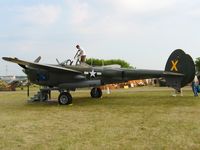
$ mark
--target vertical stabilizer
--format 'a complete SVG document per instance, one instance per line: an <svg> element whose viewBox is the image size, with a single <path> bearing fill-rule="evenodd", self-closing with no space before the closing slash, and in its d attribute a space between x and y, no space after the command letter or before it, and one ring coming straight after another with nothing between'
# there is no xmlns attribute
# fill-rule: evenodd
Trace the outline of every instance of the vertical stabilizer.
<svg viewBox="0 0 200 150"><path fill-rule="evenodd" d="M176 77L168 76L166 77L166 81L167 85L174 88L178 90L182 87L186 85L191 82L194 78L195 74L195 67L194 62L190 55L186 54L183 50L179 49L173 51L168 60L165 67L165 71L167 72L180 73L184 75L181 77Z"/></svg>

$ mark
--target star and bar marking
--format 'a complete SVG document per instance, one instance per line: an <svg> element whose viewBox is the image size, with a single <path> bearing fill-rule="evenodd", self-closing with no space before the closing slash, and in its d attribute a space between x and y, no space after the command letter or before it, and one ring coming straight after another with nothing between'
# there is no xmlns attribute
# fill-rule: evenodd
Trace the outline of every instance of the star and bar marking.
<svg viewBox="0 0 200 150"><path fill-rule="evenodd" d="M100 72L95 72L94 69L93 70L89 72L85 71L84 74L86 75L90 75L91 78L94 78L98 75L102 75L102 73Z"/></svg>

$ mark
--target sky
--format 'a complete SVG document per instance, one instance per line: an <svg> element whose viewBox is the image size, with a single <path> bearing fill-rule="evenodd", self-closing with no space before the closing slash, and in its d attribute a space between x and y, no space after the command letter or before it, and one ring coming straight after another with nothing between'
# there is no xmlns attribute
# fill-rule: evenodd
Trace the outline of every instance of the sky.
<svg viewBox="0 0 200 150"><path fill-rule="evenodd" d="M200 0L194 0L190 1L186 0L97 0L23 0L0 0L0 57L9 56L30 61L34 61L38 56L42 57L41 63L52 64L56 63L56 58L63 61L74 56L76 52L75 46L78 44L86 51L87 57L91 58L108 59L122 59L128 62L133 66L139 69L154 69L163 70L166 62L172 51L179 48L190 54L193 59L200 57L198 49L200 46ZM23 75L22 69L18 65L7 62L0 59L0 75Z"/></svg>

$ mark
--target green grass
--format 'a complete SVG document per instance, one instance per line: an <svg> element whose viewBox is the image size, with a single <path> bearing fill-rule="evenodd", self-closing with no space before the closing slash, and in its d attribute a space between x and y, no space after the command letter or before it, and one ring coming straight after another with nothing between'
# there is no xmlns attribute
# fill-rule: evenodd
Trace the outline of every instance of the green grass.
<svg viewBox="0 0 200 150"><path fill-rule="evenodd" d="M170 96L171 91L158 88L151 90L147 88L137 88L130 90L122 90L112 91L110 95L105 95L99 100L95 100L91 99L87 90L74 92L71 94L74 98L73 105L67 106L61 106L56 102L58 93L53 93L54 102L48 103L26 103L26 92L0 92L0 149L47 149L84 149L100 149L98 150L107 149L156 149L200 149L200 98L195 98L190 90L184 91L184 97L179 96L175 97ZM143 90L145 92L139 92Z"/></svg>

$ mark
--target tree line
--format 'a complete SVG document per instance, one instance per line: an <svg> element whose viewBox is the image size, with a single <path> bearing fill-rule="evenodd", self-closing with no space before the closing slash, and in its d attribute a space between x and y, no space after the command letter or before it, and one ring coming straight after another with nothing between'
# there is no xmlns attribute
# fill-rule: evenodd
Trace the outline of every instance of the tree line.
<svg viewBox="0 0 200 150"><path fill-rule="evenodd" d="M86 61L86 62L88 65L97 66L112 65L117 64L121 66L123 68L133 68L129 63L123 60L119 59L112 59L108 60L100 59L92 58L88 58Z"/></svg>
<svg viewBox="0 0 200 150"><path fill-rule="evenodd" d="M199 57L198 58L197 57L195 61L196 71L199 72L200 70L200 57Z"/></svg>

